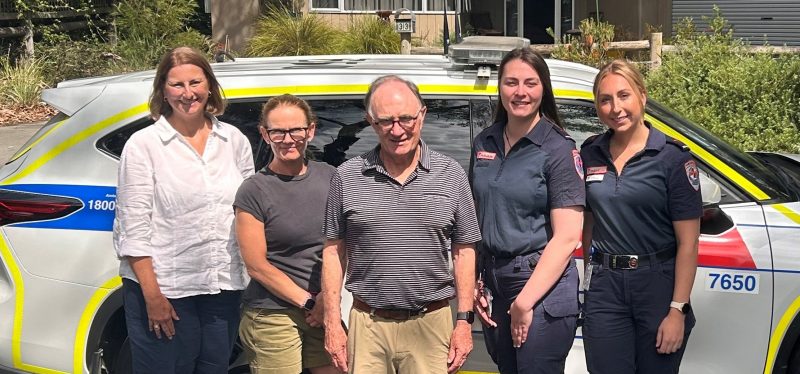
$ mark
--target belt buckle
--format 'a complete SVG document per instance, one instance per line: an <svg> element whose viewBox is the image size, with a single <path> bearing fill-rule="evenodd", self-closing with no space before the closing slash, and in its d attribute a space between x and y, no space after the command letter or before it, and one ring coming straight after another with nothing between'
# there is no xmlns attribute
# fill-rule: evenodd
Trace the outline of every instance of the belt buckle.
<svg viewBox="0 0 800 374"><path fill-rule="evenodd" d="M408 310L408 318L406 318L410 320L413 317L419 316L423 316L427 311L428 310L428 306L426 304L426 306L420 309L414 310Z"/></svg>
<svg viewBox="0 0 800 374"><path fill-rule="evenodd" d="M611 268L618 269L628 270L629 269L637 269L639 264L639 255L613 255L610 262Z"/></svg>
<svg viewBox="0 0 800 374"><path fill-rule="evenodd" d="M631 255L626 257L628 257L627 265L627 269L637 269L639 264L639 262L638 255Z"/></svg>

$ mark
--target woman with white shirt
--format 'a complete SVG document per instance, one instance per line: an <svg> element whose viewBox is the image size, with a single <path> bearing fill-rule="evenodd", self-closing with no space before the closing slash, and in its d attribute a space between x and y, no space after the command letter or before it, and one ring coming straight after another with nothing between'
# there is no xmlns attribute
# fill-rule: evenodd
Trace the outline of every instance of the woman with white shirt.
<svg viewBox="0 0 800 374"><path fill-rule="evenodd" d="M243 266L234 234L232 205L237 189L243 180L254 172L252 153L248 139L235 127L217 120L214 116L223 113L225 102L221 88L205 58L193 49L182 47L168 52L158 65L150 101L150 111L156 122L132 135L124 147L119 166L116 215L114 225L114 246L121 261L120 275L123 279L124 308L135 373L226 373L230 353L237 334L241 292L246 286Z"/></svg>

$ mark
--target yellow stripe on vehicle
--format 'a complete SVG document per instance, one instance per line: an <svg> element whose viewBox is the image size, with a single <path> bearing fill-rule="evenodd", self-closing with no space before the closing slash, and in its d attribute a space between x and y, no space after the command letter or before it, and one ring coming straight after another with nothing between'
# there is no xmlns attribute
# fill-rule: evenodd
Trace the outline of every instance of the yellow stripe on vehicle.
<svg viewBox="0 0 800 374"><path fill-rule="evenodd" d="M576 90L569 90L555 89L554 92L555 97L561 99L583 99L593 101L594 97L592 93L588 91Z"/></svg>
<svg viewBox="0 0 800 374"><path fill-rule="evenodd" d="M75 335L73 365L73 373L81 373L88 364L85 362L86 354L86 350L88 342L88 336L93 320L99 308L106 299L111 294L122 285L121 278L117 276L111 279L102 285L94 292L82 314Z"/></svg>
<svg viewBox="0 0 800 374"><path fill-rule="evenodd" d="M4 236L0 232L0 254L11 276L13 282L14 302L14 312L12 329L11 344L12 363L14 368L34 373L53 374L61 374L65 372L50 369L28 364L22 363L21 344L24 298L24 287L21 272L9 247Z"/></svg>
<svg viewBox="0 0 800 374"><path fill-rule="evenodd" d="M775 204L770 206L774 207L773 208L788 218L795 223L800 224L800 213L798 213L794 211L785 205L781 204Z"/></svg>
<svg viewBox="0 0 800 374"><path fill-rule="evenodd" d="M55 124L37 139L26 147L16 152L8 162L11 162L17 159L23 155L29 150L39 143L55 130L59 127L68 120L66 119Z"/></svg>
<svg viewBox="0 0 800 374"><path fill-rule="evenodd" d="M224 90L226 98L236 98L266 96L278 95L287 93L297 95L364 95L369 88L369 84L344 84L340 85L295 86L228 89ZM426 95L435 94L497 94L497 86L493 85L451 85L419 84L418 87L421 93Z"/></svg>
<svg viewBox="0 0 800 374"><path fill-rule="evenodd" d="M149 104L145 103L134 107L111 116L103 120L85 128L54 147L50 149L35 161L29 164L22 170L2 182L2 184L11 184L29 175L36 170L65 151L89 137L107 127L113 124L133 116L141 114L147 110Z"/></svg>
<svg viewBox="0 0 800 374"><path fill-rule="evenodd" d="M773 372L773 370L779 349L786 332L797 313L800 308L800 296L791 303L780 319L770 338L766 364L765 365L764 374L769 374Z"/></svg>
<svg viewBox="0 0 800 374"><path fill-rule="evenodd" d="M771 197L739 173L712 154L662 122L647 114L647 118L654 126L667 135L689 146L694 154L719 172L727 177L733 182L748 193L757 200L767 200Z"/></svg>
<svg viewBox="0 0 800 374"><path fill-rule="evenodd" d="M135 115L140 115L147 111L147 103L143 103L132 108L111 116L84 129L48 151L38 159L16 174L2 182L0 184L10 184L23 178L74 145L103 129L115 123ZM267 96L289 93L300 95L325 95L364 94L368 88L368 84L346 84L336 85L293 86L234 89L225 90L225 95L230 98L235 98ZM713 155L660 121L648 115L647 117L655 126L668 135L688 145L698 157L732 180L736 184L755 198L759 200L766 200L770 197L747 179ZM493 85L433 85L422 84L418 86L422 94L495 94L498 88ZM555 90L555 95L560 98L570 98L592 100L594 95L590 92L579 90Z"/></svg>

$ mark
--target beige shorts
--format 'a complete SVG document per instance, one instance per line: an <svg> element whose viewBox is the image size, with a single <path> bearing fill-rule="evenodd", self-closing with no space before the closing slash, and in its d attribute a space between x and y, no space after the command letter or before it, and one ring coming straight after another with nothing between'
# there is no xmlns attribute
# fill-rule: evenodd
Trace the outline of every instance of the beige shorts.
<svg viewBox="0 0 800 374"><path fill-rule="evenodd" d="M312 327L306 323L304 313L300 308L293 308L280 310L260 309L246 307L239 328L239 334L252 373L265 374L298 374L305 368L312 368L330 365L331 360L324 348L324 329Z"/></svg>
<svg viewBox="0 0 800 374"><path fill-rule="evenodd" d="M453 326L451 307L445 307L405 321L386 319L352 308L350 312L348 339L348 359L351 373L359 374L408 373L447 374L447 358Z"/></svg>

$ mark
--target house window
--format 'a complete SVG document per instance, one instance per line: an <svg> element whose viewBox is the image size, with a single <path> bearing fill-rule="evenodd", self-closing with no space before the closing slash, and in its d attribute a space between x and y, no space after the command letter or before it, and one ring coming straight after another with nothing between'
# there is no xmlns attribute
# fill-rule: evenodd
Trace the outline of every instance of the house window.
<svg viewBox="0 0 800 374"><path fill-rule="evenodd" d="M418 11L422 10L422 0L344 0L344 10L354 10L359 11L368 10L393 10L402 8L406 8L414 11Z"/></svg>
<svg viewBox="0 0 800 374"><path fill-rule="evenodd" d="M312 8L338 9L339 7L339 3L338 5L339 0L312 0L312 5L311 3Z"/></svg>
<svg viewBox="0 0 800 374"><path fill-rule="evenodd" d="M339 9L345 11L365 11L388 10L394 10L402 8L406 8L416 12L427 12L442 11L446 2L448 11L453 11L455 8L455 0L312 0L311 5L312 9Z"/></svg>
<svg viewBox="0 0 800 374"><path fill-rule="evenodd" d="M443 0L427 0L427 11L442 11L445 1ZM455 0L447 0L446 2L448 11L454 11L455 7Z"/></svg>

